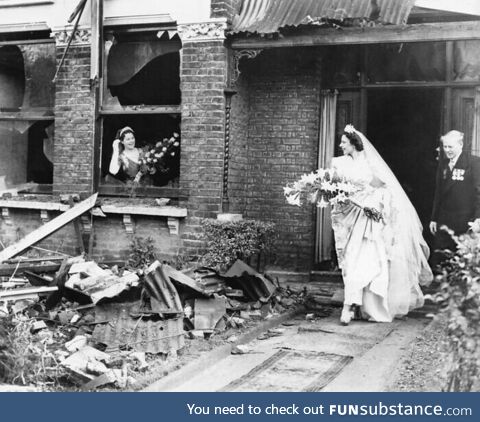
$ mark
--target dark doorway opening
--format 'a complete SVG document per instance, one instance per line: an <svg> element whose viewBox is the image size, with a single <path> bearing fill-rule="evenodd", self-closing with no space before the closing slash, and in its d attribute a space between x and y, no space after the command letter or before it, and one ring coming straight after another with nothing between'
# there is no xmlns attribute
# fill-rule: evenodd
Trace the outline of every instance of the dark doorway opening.
<svg viewBox="0 0 480 422"><path fill-rule="evenodd" d="M367 129L367 135L395 174L417 211L424 227L424 235L429 244L431 239L428 229L434 193L438 142L441 131L443 93L442 89L407 89L370 90L368 94Z"/></svg>

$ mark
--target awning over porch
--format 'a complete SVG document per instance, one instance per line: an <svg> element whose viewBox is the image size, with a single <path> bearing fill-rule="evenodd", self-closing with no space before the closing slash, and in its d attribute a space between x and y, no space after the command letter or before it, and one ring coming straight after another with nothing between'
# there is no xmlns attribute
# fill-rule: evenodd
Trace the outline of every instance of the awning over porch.
<svg viewBox="0 0 480 422"><path fill-rule="evenodd" d="M406 23L415 1L411 0L244 0L240 13L233 18L232 33L246 32L264 34L277 33L282 27L295 26L312 23L322 19L342 21L349 19L361 19L372 20L387 24L399 24Z"/></svg>

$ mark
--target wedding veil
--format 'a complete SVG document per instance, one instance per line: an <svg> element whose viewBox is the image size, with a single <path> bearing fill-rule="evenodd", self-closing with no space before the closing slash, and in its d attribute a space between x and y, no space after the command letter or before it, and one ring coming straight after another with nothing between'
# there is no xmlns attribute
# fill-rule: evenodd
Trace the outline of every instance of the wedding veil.
<svg viewBox="0 0 480 422"><path fill-rule="evenodd" d="M390 198L389 205L389 211L386 221L387 226L390 231L390 245L386 245L390 262L388 299L389 311L391 315L405 315L410 309L423 306L423 297L418 284L428 285L434 277L428 263L429 249L422 235L422 225L417 213L411 202L392 171L366 136L357 130L353 129L363 142L365 157L375 177L382 181L385 185L387 194Z"/></svg>

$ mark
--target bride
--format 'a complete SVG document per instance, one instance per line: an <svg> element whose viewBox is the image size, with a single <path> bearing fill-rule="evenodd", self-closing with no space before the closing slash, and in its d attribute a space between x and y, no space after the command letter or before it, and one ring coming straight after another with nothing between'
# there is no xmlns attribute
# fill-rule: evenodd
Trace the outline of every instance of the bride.
<svg viewBox="0 0 480 422"><path fill-rule="evenodd" d="M427 262L429 253L428 247L422 236L422 227L416 211L391 170L365 136L351 125L347 125L342 136L340 145L344 155L333 159L332 166L338 174L345 177L354 183L358 189L350 202L334 205L332 212L332 221L338 258L344 282L344 304L341 316L341 323L347 325L354 316L354 305L360 308L361 316L372 321L391 322L395 317L407 314L410 310L423 306L423 295L418 284L429 284L434 277ZM378 221L365 213L364 207L374 208L382 213L382 218Z"/></svg>

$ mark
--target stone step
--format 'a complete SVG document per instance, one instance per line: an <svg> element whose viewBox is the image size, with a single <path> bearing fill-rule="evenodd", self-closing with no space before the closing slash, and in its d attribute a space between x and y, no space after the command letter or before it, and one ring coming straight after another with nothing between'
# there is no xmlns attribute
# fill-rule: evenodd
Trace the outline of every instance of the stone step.
<svg viewBox="0 0 480 422"><path fill-rule="evenodd" d="M310 282L329 283L337 283L340 285L338 286L343 286L343 281L342 276L340 271L311 271L310 274Z"/></svg>

